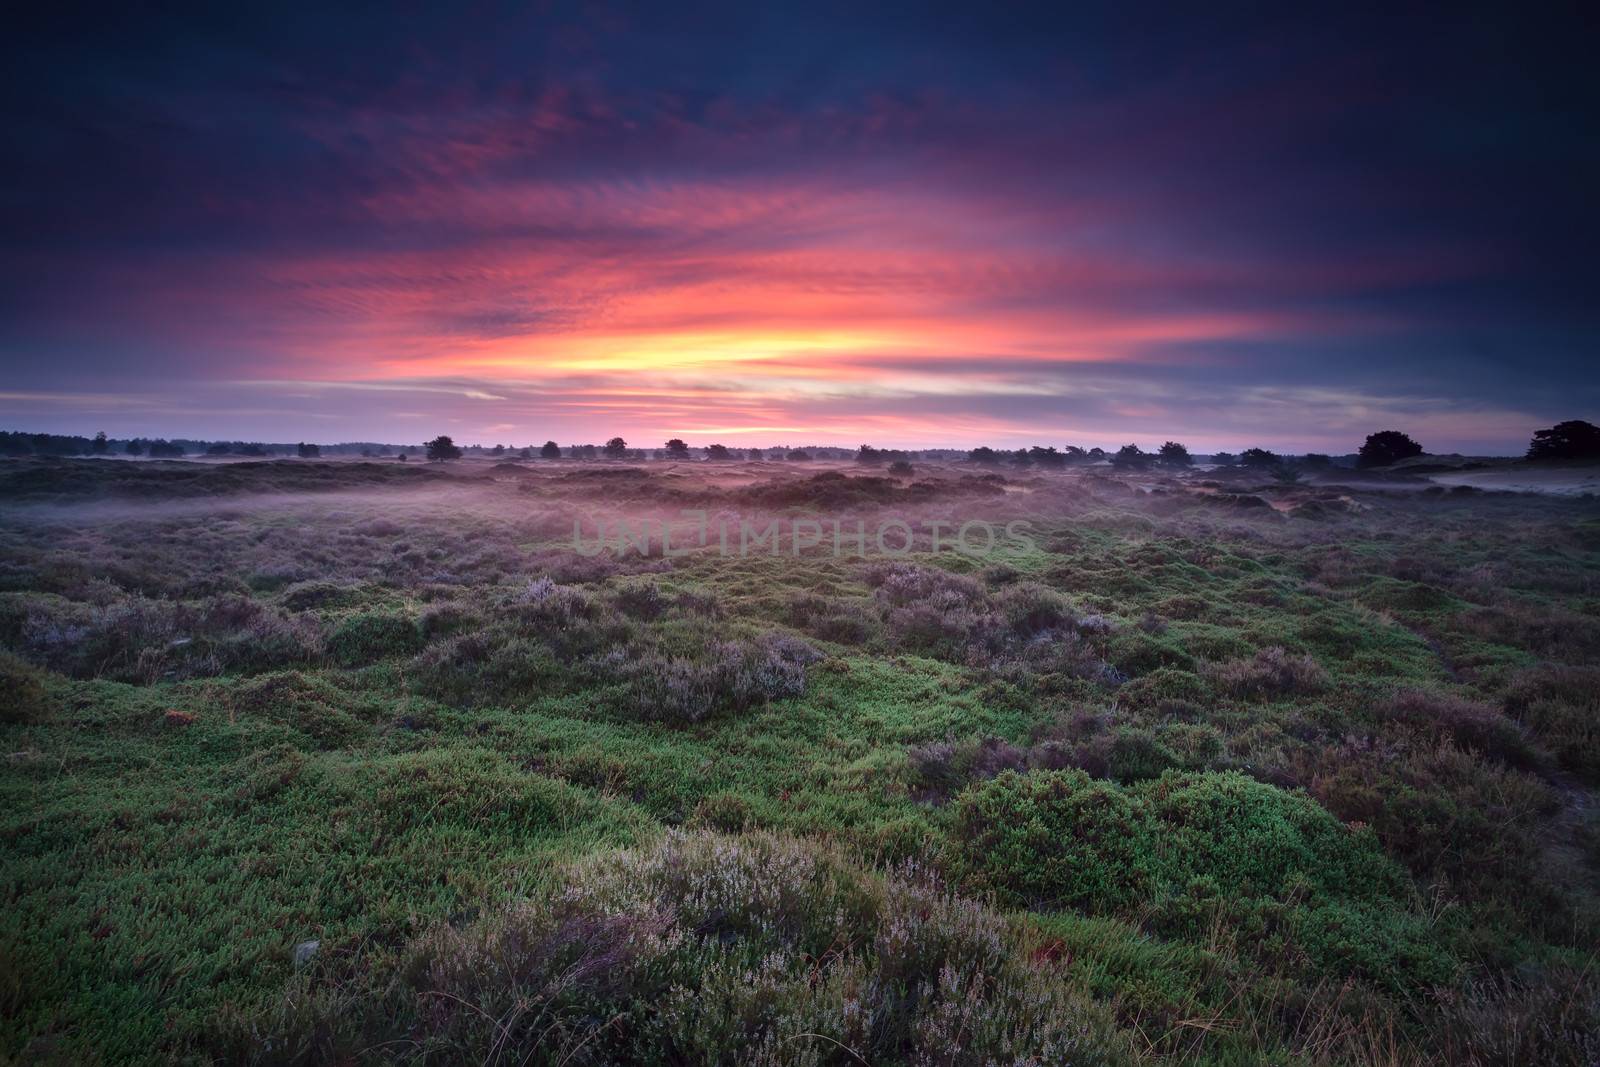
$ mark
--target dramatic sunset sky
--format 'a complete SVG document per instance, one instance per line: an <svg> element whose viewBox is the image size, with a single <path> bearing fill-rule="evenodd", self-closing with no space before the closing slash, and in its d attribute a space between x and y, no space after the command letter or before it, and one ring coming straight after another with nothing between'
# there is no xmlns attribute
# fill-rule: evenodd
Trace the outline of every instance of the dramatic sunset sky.
<svg viewBox="0 0 1600 1067"><path fill-rule="evenodd" d="M1534 427L1600 414L1600 303L1596 293L1600 145L1590 31L1525 4L1439 15L1306 16L1293 4L1228 15L1211 5L1156 7L810 4L442 5L429 15L288 5L209 5L186 15L59 9L46 23L8 28L3 79L5 162L0 181L0 428L235 439L412 442L444 431L465 442L664 441L904 446L1158 443L1350 452L1371 429L1406 429L1432 450L1521 451Z"/></svg>

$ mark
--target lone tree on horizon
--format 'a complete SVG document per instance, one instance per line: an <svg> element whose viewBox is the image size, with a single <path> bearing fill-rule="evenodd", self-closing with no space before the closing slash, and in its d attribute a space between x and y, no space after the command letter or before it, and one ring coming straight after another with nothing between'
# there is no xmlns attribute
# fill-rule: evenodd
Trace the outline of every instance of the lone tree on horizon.
<svg viewBox="0 0 1600 1067"><path fill-rule="evenodd" d="M1191 467L1194 461L1187 448L1183 444L1168 440L1158 450L1159 461L1162 465L1172 467Z"/></svg>
<svg viewBox="0 0 1600 1067"><path fill-rule="evenodd" d="M446 435L441 435L427 443L425 447L427 458L431 461L441 462L458 459L462 456L462 450L454 444L452 438Z"/></svg>
<svg viewBox="0 0 1600 1067"><path fill-rule="evenodd" d="M1112 461L1113 465L1120 468L1137 469L1144 469L1152 463L1155 457L1148 453L1143 452L1136 444L1131 443L1122 447L1115 455Z"/></svg>
<svg viewBox="0 0 1600 1067"><path fill-rule="evenodd" d="M1245 449L1240 455L1238 461L1241 466L1256 468L1266 468L1278 465L1282 461L1278 455L1268 450L1258 447Z"/></svg>
<svg viewBox="0 0 1600 1067"><path fill-rule="evenodd" d="M616 459L626 458L628 447L626 442L622 437L618 436L608 440L604 446L604 453L607 458Z"/></svg>
<svg viewBox="0 0 1600 1067"><path fill-rule="evenodd" d="M1525 457L1531 460L1568 459L1587 459L1600 458L1600 428L1584 420L1569 420L1557 424L1553 427L1535 431Z"/></svg>
<svg viewBox="0 0 1600 1067"><path fill-rule="evenodd" d="M560 447L553 440L545 442L540 451L540 456L545 459L559 459L561 455Z"/></svg>
<svg viewBox="0 0 1600 1067"><path fill-rule="evenodd" d="M719 443L714 443L707 446L706 453L707 459L717 461L724 461L732 458L728 447Z"/></svg>
<svg viewBox="0 0 1600 1067"><path fill-rule="evenodd" d="M669 459L687 459L689 455L689 448L683 440L675 438L668 440L665 444L665 450Z"/></svg>
<svg viewBox="0 0 1600 1067"><path fill-rule="evenodd" d="M297 454L299 458L320 458L320 447L316 444L303 442L299 442L297 446Z"/></svg>
<svg viewBox="0 0 1600 1067"><path fill-rule="evenodd" d="M1424 451L1423 447L1408 435L1399 431L1387 430L1370 434L1358 452L1357 467L1370 468L1388 466L1401 460L1422 455Z"/></svg>

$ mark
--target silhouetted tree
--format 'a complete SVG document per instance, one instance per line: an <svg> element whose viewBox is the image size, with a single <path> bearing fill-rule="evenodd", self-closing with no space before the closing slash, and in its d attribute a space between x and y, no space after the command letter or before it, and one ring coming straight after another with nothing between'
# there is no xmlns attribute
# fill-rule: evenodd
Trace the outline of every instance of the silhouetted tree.
<svg viewBox="0 0 1600 1067"><path fill-rule="evenodd" d="M1075 446L1067 446L1064 452L1067 463L1071 465L1075 465L1089 461L1089 453L1081 447Z"/></svg>
<svg viewBox="0 0 1600 1067"><path fill-rule="evenodd" d="M519 458L523 460L530 460L534 458L534 453L531 447L524 447L518 454Z"/></svg>
<svg viewBox="0 0 1600 1067"><path fill-rule="evenodd" d="M404 452L400 452L397 457L398 462L408 462L408 454Z"/></svg>
<svg viewBox="0 0 1600 1067"><path fill-rule="evenodd" d="M611 459L621 459L626 457L628 449L626 442L621 436L608 439L604 447L604 454Z"/></svg>
<svg viewBox="0 0 1600 1067"><path fill-rule="evenodd" d="M1031 466L1033 461L1031 456L1026 449L1019 448L1007 454L1008 462L1019 467L1027 467Z"/></svg>
<svg viewBox="0 0 1600 1067"><path fill-rule="evenodd" d="M1166 441L1158 451L1159 462L1163 465L1170 467L1187 467L1193 465L1193 459L1186 447L1180 443L1173 441Z"/></svg>
<svg viewBox="0 0 1600 1067"><path fill-rule="evenodd" d="M301 442L297 446L297 455L301 458L316 458L320 457L320 447L316 444Z"/></svg>
<svg viewBox="0 0 1600 1067"><path fill-rule="evenodd" d="M163 439L158 439L150 443L148 447L148 453L151 458L178 458L186 455L183 447Z"/></svg>
<svg viewBox="0 0 1600 1067"><path fill-rule="evenodd" d="M107 436L103 430L96 433L91 444L91 452L96 455L101 455L106 454L109 450L109 444Z"/></svg>
<svg viewBox="0 0 1600 1067"><path fill-rule="evenodd" d="M1236 463L1237 458L1234 454L1226 452L1217 452L1212 457L1212 461L1215 466L1228 467L1232 466Z"/></svg>
<svg viewBox="0 0 1600 1067"><path fill-rule="evenodd" d="M812 460L812 455L807 451L796 449L788 452L786 457L789 461L804 462L808 462Z"/></svg>
<svg viewBox="0 0 1600 1067"><path fill-rule="evenodd" d="M1325 454L1309 453L1302 458L1301 465L1307 469L1316 470L1329 469L1333 464L1332 457Z"/></svg>
<svg viewBox="0 0 1600 1067"><path fill-rule="evenodd" d="M426 457L431 461L441 462L458 459L462 456L462 450L454 444L452 438L446 435L441 435L425 444Z"/></svg>
<svg viewBox="0 0 1600 1067"><path fill-rule="evenodd" d="M1584 420L1567 420L1549 428L1535 431L1525 458L1532 460L1600 458L1600 428Z"/></svg>
<svg viewBox="0 0 1600 1067"><path fill-rule="evenodd" d="M1406 458L1423 455L1423 447L1406 434L1398 431L1386 430L1369 435L1358 453L1357 466L1363 468L1387 466Z"/></svg>
<svg viewBox="0 0 1600 1067"><path fill-rule="evenodd" d="M142 455L144 451L144 447L140 441L136 439L131 439L126 443L124 451L127 455L136 456Z"/></svg>
<svg viewBox="0 0 1600 1067"><path fill-rule="evenodd" d="M540 451L540 456L545 459L558 459L561 455L561 450L555 441L547 441L542 447Z"/></svg>
<svg viewBox="0 0 1600 1067"><path fill-rule="evenodd" d="M1275 466L1280 462L1280 457L1271 451L1257 447L1244 450L1240 455L1239 461L1242 466L1254 468L1267 468Z"/></svg>
<svg viewBox="0 0 1600 1067"><path fill-rule="evenodd" d="M720 461L725 461L732 458L729 450L726 446L714 443L708 446L706 450L706 455L709 460Z"/></svg>
<svg viewBox="0 0 1600 1067"><path fill-rule="evenodd" d="M1135 444L1131 443L1124 446L1117 452L1112 461L1114 466L1126 469L1143 469L1149 467L1154 461L1156 457L1144 452Z"/></svg>
<svg viewBox="0 0 1600 1067"><path fill-rule="evenodd" d="M856 455L856 462L865 465L880 465L884 460L882 453L877 449L867 444L862 444L859 448Z"/></svg>
<svg viewBox="0 0 1600 1067"><path fill-rule="evenodd" d="M905 460L896 460L888 466L888 474L899 477L908 477L914 475L914 468L912 464Z"/></svg>
<svg viewBox="0 0 1600 1067"><path fill-rule="evenodd" d="M497 457L501 456L505 453L506 449L504 445L498 443L490 450L490 454Z"/></svg>
<svg viewBox="0 0 1600 1067"><path fill-rule="evenodd" d="M681 460L689 457L689 448L683 440L674 438L667 441L665 445L665 451L668 458Z"/></svg>
<svg viewBox="0 0 1600 1067"><path fill-rule="evenodd" d="M1052 446L1045 447L1034 446L1028 450L1030 458L1035 464L1045 468L1060 468L1066 465L1066 457L1060 453Z"/></svg>
<svg viewBox="0 0 1600 1067"><path fill-rule="evenodd" d="M1091 461L1097 461L1105 458L1107 454L1103 448L1097 446L1090 449L1087 454Z"/></svg>
<svg viewBox="0 0 1600 1067"><path fill-rule="evenodd" d="M992 448L987 446L980 446L971 450L968 455L968 461L985 465L997 465L1001 459L1001 455Z"/></svg>

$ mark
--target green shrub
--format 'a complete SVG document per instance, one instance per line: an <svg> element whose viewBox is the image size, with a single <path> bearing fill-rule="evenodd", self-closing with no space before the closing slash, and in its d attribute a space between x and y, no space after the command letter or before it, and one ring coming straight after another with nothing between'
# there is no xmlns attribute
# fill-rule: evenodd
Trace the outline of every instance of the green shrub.
<svg viewBox="0 0 1600 1067"><path fill-rule="evenodd" d="M1114 785L1092 779L1079 769L1021 774L1010 772L970 789L957 798L954 825L955 865L1009 900L1031 906L1074 907L1095 913L1122 909L1147 894L1152 881L1154 854L1151 825L1147 809Z"/></svg>
<svg viewBox="0 0 1600 1067"><path fill-rule="evenodd" d="M0 724L26 724L43 720L48 709L43 672L9 651L0 650Z"/></svg>
<svg viewBox="0 0 1600 1067"><path fill-rule="evenodd" d="M327 654L336 662L345 666L358 666L397 656L412 655L422 646L422 636L415 622L403 616L380 614L360 614L347 617L338 623L329 635L326 644Z"/></svg>

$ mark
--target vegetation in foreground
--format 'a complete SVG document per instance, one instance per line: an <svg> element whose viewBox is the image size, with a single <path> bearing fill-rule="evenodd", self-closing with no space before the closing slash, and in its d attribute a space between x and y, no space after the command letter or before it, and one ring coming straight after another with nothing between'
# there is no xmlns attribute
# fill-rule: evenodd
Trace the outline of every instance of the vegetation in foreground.
<svg viewBox="0 0 1600 1067"><path fill-rule="evenodd" d="M824 472L732 463L670 469L276 463L217 468L15 460L5 473L0 555L3 912L0 916L0 1052L17 1062L255 1062L1588 1063L1600 1055L1595 788L1600 779L1600 513L1593 500L1283 481L1257 470L974 471L919 462L914 473ZM1034 536L975 557L919 540L903 558L836 558L827 544L793 555L585 556L572 551L572 520L675 515L684 507L728 516L1028 520Z"/></svg>

